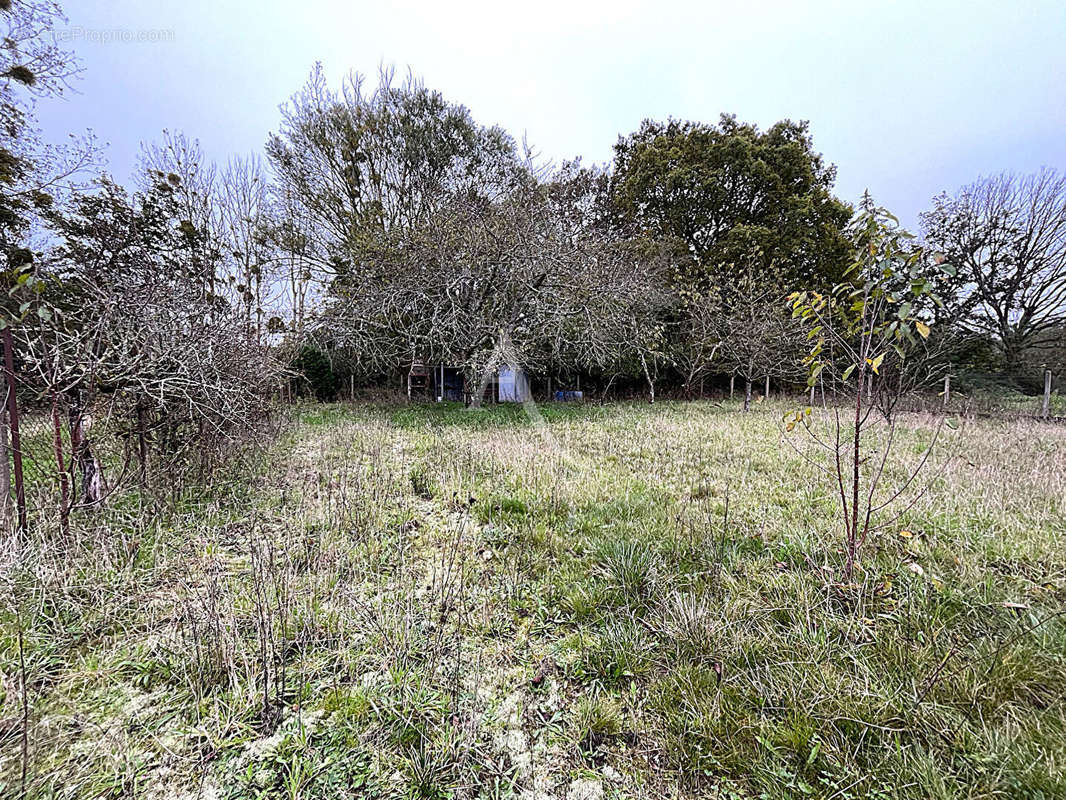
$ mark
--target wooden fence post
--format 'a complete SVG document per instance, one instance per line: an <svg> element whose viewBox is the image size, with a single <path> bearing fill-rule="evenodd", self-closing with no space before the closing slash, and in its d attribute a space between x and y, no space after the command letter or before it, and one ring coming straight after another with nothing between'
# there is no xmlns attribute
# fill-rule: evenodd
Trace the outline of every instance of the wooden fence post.
<svg viewBox="0 0 1066 800"><path fill-rule="evenodd" d="M769 401L770 391L770 377L768 374L765 378L765 384L764 401Z"/></svg>
<svg viewBox="0 0 1066 800"><path fill-rule="evenodd" d="M729 396L731 400L734 397L735 381L735 373L730 375L730 392Z"/></svg>
<svg viewBox="0 0 1066 800"><path fill-rule="evenodd" d="M950 401L951 390L950 383L950 373L945 374L943 394L943 405L946 409Z"/></svg>
<svg viewBox="0 0 1066 800"><path fill-rule="evenodd" d="M1042 418L1047 419L1050 413L1050 401L1052 385L1052 373L1050 369L1045 369L1044 376L1044 390L1042 406Z"/></svg>
<svg viewBox="0 0 1066 800"><path fill-rule="evenodd" d="M12 456L15 485L17 520L17 530L24 535L28 530L26 501L24 488L21 443L16 394L17 384L14 371L13 350L13 338L10 326L6 326L3 331L4 366L6 374L8 390L7 396L8 410L9 439ZM6 453L2 455L6 458Z"/></svg>

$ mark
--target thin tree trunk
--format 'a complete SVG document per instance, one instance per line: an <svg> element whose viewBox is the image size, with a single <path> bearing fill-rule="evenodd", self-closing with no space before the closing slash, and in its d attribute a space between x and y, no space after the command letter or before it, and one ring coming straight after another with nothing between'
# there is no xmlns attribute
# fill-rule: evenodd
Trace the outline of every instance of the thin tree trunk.
<svg viewBox="0 0 1066 800"><path fill-rule="evenodd" d="M850 525L847 534L846 579L851 581L856 558L856 550L858 538L859 496L860 492L861 434L861 418L864 378L861 372L856 387L856 396L853 437L852 480L852 501Z"/></svg>
<svg viewBox="0 0 1066 800"><path fill-rule="evenodd" d="M745 392L743 410L744 412L748 412L751 406L752 394L752 382L749 378L745 378Z"/></svg>
<svg viewBox="0 0 1066 800"><path fill-rule="evenodd" d="M5 533L13 533L13 520L14 512L11 494L11 477L9 439L7 411L7 398L8 384L5 376L0 375L0 394L3 398L3 405L0 409L0 523Z"/></svg>
<svg viewBox="0 0 1066 800"><path fill-rule="evenodd" d="M104 497L104 486L102 469L93 451L89 435L91 431L92 419L90 415L84 413L80 407L73 414L72 437L72 451L81 475L81 506L89 508L98 508L102 505Z"/></svg>
<svg viewBox="0 0 1066 800"><path fill-rule="evenodd" d="M646 359L642 353L641 356L641 361L645 377L649 387L649 402L654 405L655 399L655 385L647 365Z"/></svg>
<svg viewBox="0 0 1066 800"><path fill-rule="evenodd" d="M14 368L14 349L13 338L10 326L3 329L4 368L8 390L6 394L7 403L8 423L10 427L10 448L14 473L15 491L15 504L17 520L17 529L25 535L28 527L25 493L23 479L21 442L19 427L17 397L17 385Z"/></svg>

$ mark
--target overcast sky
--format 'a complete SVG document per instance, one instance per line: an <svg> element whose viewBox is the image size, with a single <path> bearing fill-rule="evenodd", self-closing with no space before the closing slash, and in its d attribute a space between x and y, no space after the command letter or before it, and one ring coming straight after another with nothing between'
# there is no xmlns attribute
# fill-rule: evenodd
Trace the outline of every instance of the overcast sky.
<svg viewBox="0 0 1066 800"><path fill-rule="evenodd" d="M723 111L765 127L782 118L810 120L816 148L838 167L837 194L853 203L866 188L910 225L932 196L992 172L1066 166L1066 7L1061 0L901 0L897 2L681 2L624 0L521 3L404 2L192 0L176 3L136 0L66 0L71 45L86 68L76 94L40 107L41 122L50 136L91 128L108 146L109 170L121 180L131 177L141 142L157 138L165 127L198 138L209 156L222 163L232 154L261 151L267 134L279 124L278 106L301 87L315 60L337 81L350 70L373 74L382 63L410 69L451 101L465 104L481 124L500 124L554 162L577 156L594 163L606 161L619 134L633 131L644 117L716 121Z"/></svg>

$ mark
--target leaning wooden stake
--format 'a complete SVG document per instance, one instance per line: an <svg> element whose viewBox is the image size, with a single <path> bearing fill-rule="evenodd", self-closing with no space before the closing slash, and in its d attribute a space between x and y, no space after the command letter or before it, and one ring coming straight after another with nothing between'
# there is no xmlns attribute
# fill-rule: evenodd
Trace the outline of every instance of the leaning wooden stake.
<svg viewBox="0 0 1066 800"><path fill-rule="evenodd" d="M3 331L4 365L7 381L8 420L15 486L17 518L17 530L24 535L28 528L27 511L23 478L23 470L21 444L17 403L16 398L17 383L15 377L13 355L13 339L10 327L5 327Z"/></svg>
<svg viewBox="0 0 1066 800"><path fill-rule="evenodd" d="M943 405L946 409L950 401L951 390L950 381L951 378L950 374L945 375L944 381L943 400Z"/></svg>
<svg viewBox="0 0 1066 800"><path fill-rule="evenodd" d="M11 494L11 471L7 417L8 402L7 397L8 388L5 373L0 369L0 391L3 395L3 400L0 404L0 522L5 533L12 531L14 510Z"/></svg>

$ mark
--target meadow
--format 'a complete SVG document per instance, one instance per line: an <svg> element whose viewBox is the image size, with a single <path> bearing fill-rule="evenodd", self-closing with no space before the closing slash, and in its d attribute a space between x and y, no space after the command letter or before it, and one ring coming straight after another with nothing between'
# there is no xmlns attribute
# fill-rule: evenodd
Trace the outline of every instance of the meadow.
<svg viewBox="0 0 1066 800"><path fill-rule="evenodd" d="M0 795L36 797L327 798L1052 798L1066 796L1066 426L1029 420L960 419L945 428L932 415L904 415L887 482L899 482L937 440L919 478L865 543L853 579L842 579L842 531L834 490L812 441L782 425L787 401L759 404L747 415L734 402L542 406L533 417L514 405L473 410L447 405L296 405L270 446L247 452L210 483L161 501L131 492L113 498L104 512L76 515L65 539L42 518L18 553L10 544L4 554L0 640Z"/></svg>

